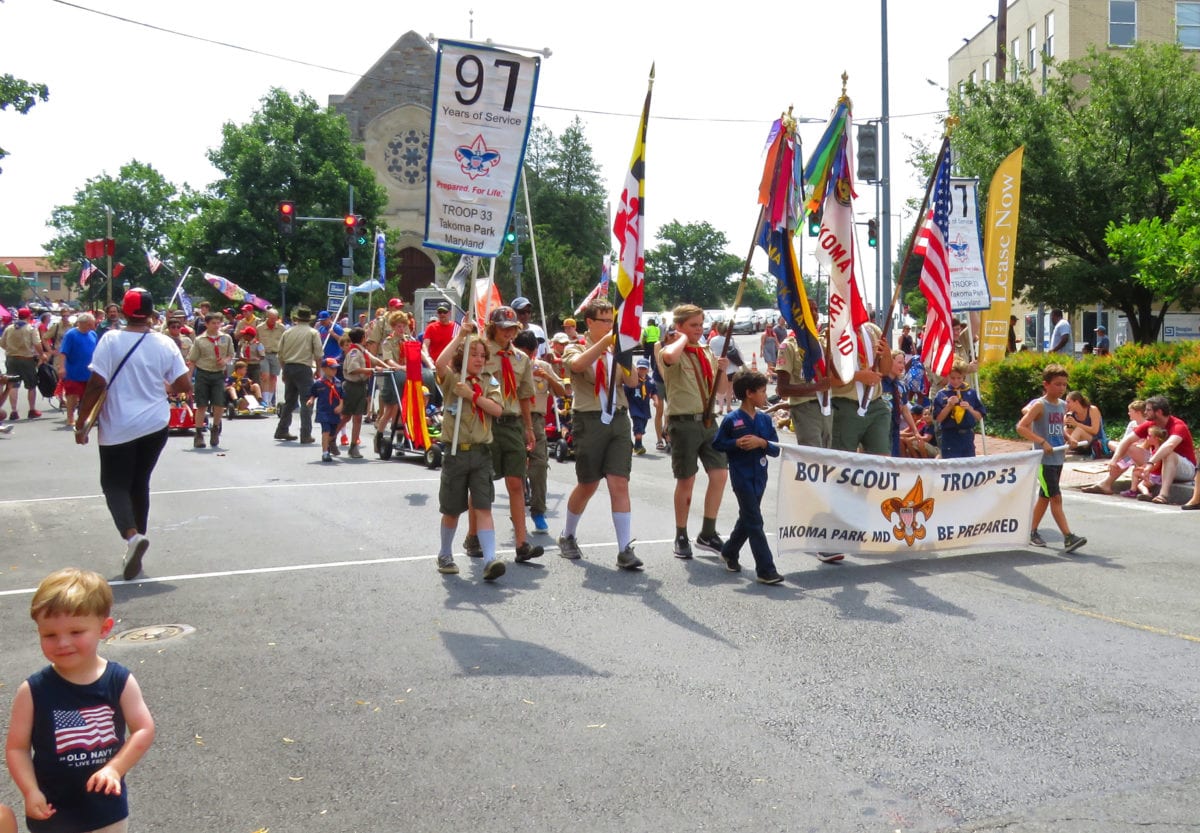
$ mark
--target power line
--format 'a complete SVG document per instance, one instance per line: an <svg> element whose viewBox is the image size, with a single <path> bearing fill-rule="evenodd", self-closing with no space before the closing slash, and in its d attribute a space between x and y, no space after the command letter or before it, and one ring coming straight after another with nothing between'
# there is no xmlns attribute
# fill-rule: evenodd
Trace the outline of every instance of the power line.
<svg viewBox="0 0 1200 833"><path fill-rule="evenodd" d="M65 0L52 0L52 2L73 9L153 31L284 62L360 79L385 80L367 74L316 63L161 26L85 6ZM652 119L657 121L698 122L714 124L764 124L763 118L724 118L701 116L652 115ZM640 119L641 112L620 112L535 103L535 109L591 115ZM891 120L942 114L945 110L922 113L892 115ZM826 119L811 119L815 122L824 122Z"/></svg>

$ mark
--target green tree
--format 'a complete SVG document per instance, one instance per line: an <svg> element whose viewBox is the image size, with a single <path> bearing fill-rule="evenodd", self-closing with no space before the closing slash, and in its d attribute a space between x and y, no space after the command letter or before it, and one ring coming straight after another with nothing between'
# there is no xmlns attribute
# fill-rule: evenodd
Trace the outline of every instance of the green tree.
<svg viewBox="0 0 1200 833"><path fill-rule="evenodd" d="M743 265L741 258L726 251L727 237L707 222L683 224L673 220L660 229L656 239L664 242L646 253L646 309L666 309L683 302L690 302L705 308L714 308L732 302Z"/></svg>
<svg viewBox="0 0 1200 833"><path fill-rule="evenodd" d="M1116 257L1132 266L1135 279L1151 290L1161 306L1160 318L1173 303L1190 309L1197 303L1197 288L1200 284L1200 131L1193 129L1186 132L1190 150L1187 156L1161 177L1170 200L1176 207L1167 221L1157 216L1132 222L1127 218L1121 223L1110 223L1105 240Z"/></svg>
<svg viewBox="0 0 1200 833"><path fill-rule="evenodd" d="M1106 236L1109 223L1127 218L1130 224L1155 218L1166 221L1175 209L1164 178L1170 159L1182 159L1188 150L1185 130L1200 122L1200 78L1192 56L1175 44L1139 45L1115 55L1092 50L1085 58L1052 66L1040 95L1033 79L969 85L951 106L962 121L951 138L960 172L988 182L1000 161L1018 145L1025 145L1021 214L1015 286L1028 300L1070 308L1098 302L1126 313L1136 341L1152 341L1170 299L1155 312L1155 286L1138 278L1138 267L1114 257Z"/></svg>
<svg viewBox="0 0 1200 833"><path fill-rule="evenodd" d="M278 201L294 200L299 216L338 218L348 213L349 187L354 189L354 213L363 216L368 229L374 228L387 196L352 141L345 117L320 106L306 94L293 95L274 87L261 101L261 107L245 125L224 124L221 145L207 154L213 165L224 174L199 199L197 212L180 233L179 249L188 263L231 279L247 290L272 300L279 297L277 273L280 264L287 264L289 304L303 302L323 305L327 280L340 274L341 260L347 253L346 235L340 222L297 221L293 235L282 235L275 224ZM355 265L357 275L368 275L373 251L369 246L356 250Z"/></svg>
<svg viewBox="0 0 1200 833"><path fill-rule="evenodd" d="M9 74L2 74L0 78L0 111L5 110L11 107L20 114L27 114L38 101L48 101L49 93L48 87L44 84L26 81ZM0 160L7 156L7 152L0 146Z"/></svg>
<svg viewBox="0 0 1200 833"><path fill-rule="evenodd" d="M74 204L55 207L49 225L55 229L55 235L48 245L51 261L72 266L65 276L66 283L78 287L85 241L105 237L107 230L107 210L112 209L112 235L115 240L114 265L120 261L125 267L116 284L126 281L150 289L154 297L165 302L173 288L175 279L166 269L150 276L146 251L166 253L172 236L193 208L194 196L185 188L181 190L148 164L133 160L121 167L116 177L103 174L88 180L82 188L76 191ZM105 297L102 280L94 279L89 284L89 297L94 300ZM114 286L113 297L119 299L121 292Z"/></svg>

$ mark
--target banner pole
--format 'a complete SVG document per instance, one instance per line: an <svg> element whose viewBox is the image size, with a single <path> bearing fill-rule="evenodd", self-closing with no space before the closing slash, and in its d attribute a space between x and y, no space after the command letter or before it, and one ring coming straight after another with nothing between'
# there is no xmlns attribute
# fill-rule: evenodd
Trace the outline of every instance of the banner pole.
<svg viewBox="0 0 1200 833"><path fill-rule="evenodd" d="M478 326L476 303L477 305L477 295L476 281L478 273L478 258L472 258L470 304L469 313L475 317ZM456 456L459 443L459 435L462 419L463 400L459 396L457 404L458 410L456 414L455 427L449 452L452 456ZM464 340L464 346L463 359L460 374L462 380L466 380L466 371L470 350L471 333L467 333Z"/></svg>

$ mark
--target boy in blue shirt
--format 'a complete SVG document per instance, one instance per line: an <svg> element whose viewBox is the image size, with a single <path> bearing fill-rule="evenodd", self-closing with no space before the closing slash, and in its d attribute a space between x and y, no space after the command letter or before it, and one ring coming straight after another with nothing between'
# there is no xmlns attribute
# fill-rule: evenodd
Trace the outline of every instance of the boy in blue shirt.
<svg viewBox="0 0 1200 833"><path fill-rule="evenodd" d="M743 373L733 380L734 396L741 401L740 407L725 417L712 443L714 449L726 453L729 461L730 481L739 506L738 521L721 551L721 556L730 572L740 572L739 551L748 539L755 562L758 583L771 585L782 583L784 579L776 570L770 546L764 533L761 505L767 482L767 455L779 456L778 436L770 416L759 411L767 406L767 377L761 373L753 371Z"/></svg>
<svg viewBox="0 0 1200 833"><path fill-rule="evenodd" d="M335 358L323 358L320 368L320 376L313 384L309 392L307 404L310 408L316 403L315 421L322 427L322 462L332 462L332 457L341 455L337 445L337 433L342 424L342 403L343 397L341 381L336 376L340 364Z"/></svg>
<svg viewBox="0 0 1200 833"><path fill-rule="evenodd" d="M974 429L987 412L975 391L966 385L967 364L960 360L954 362L947 379L947 385L935 396L932 407L935 422L939 425L941 438L939 443L942 459L975 457L975 446Z"/></svg>
<svg viewBox="0 0 1200 833"><path fill-rule="evenodd" d="M658 400L658 389L653 379L649 378L650 362L645 358L640 358L635 362L638 378L635 386L626 390L629 412L634 439L633 451L635 455L643 455L647 452L642 441L651 416L651 402Z"/></svg>

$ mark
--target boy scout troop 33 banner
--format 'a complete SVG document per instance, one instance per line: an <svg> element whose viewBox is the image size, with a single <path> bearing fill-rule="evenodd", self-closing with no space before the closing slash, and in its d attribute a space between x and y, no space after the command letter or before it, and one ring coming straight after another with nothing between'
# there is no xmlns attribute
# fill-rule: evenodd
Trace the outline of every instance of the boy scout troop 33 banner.
<svg viewBox="0 0 1200 833"><path fill-rule="evenodd" d="M970 458L939 460L907 460L783 444L777 493L778 549L779 556L818 551L897 554L978 547L1000 548L1028 546L1032 511L1038 486L1037 476L1042 454L1039 450Z"/></svg>
<svg viewBox="0 0 1200 833"><path fill-rule="evenodd" d="M477 44L444 40L439 42L430 134L424 245L434 248L489 257L498 256L516 198L518 183L531 124L540 60Z"/></svg>

